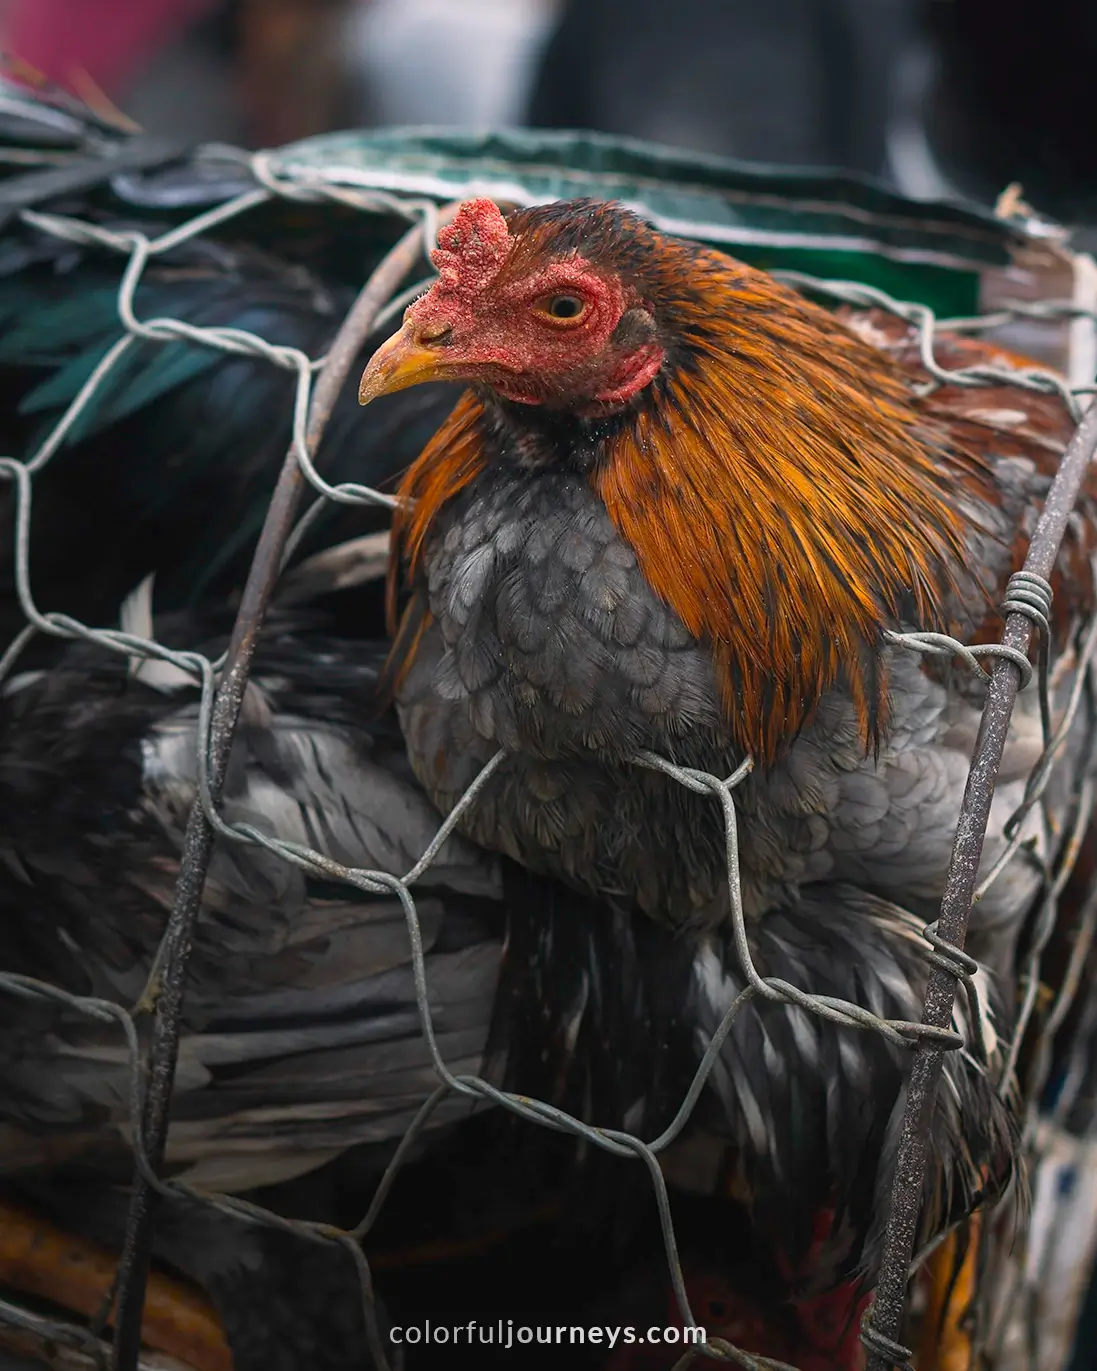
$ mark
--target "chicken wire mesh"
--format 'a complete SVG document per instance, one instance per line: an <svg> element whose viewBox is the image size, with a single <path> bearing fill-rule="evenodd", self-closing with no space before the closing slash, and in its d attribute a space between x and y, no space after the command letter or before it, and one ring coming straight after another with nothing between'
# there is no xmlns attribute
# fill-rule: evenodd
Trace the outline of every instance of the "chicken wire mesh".
<svg viewBox="0 0 1097 1371"><path fill-rule="evenodd" d="M143 995L133 1007L77 995L26 976L0 972L0 990L9 995L51 1001L118 1028L128 1048L132 1137L136 1174L126 1242L111 1298L118 1303L116 1364L126 1370L139 1364L141 1315L150 1244L152 1194L178 1195L324 1243L340 1243L357 1270L371 1355L387 1371L364 1243L410 1150L443 1099L454 1094L493 1104L535 1125L562 1131L648 1171L658 1208L668 1269L681 1318L694 1326L659 1155L684 1129L740 1010L755 996L789 1002L836 1024L878 1033L895 1046L912 1049L914 1074L892 1200L892 1220L876 1306L862 1333L874 1368L908 1365L911 1352L899 1343L918 1208L928 1114L942 1053L965 1046L951 1022L955 990L975 998L975 962L962 951L967 911L1021 846L1020 818L1042 799L1082 702L1097 700L1097 619L1089 627L1064 717L1050 718L1046 649L1035 672L1043 708L1044 751L1029 780L1023 806L1007 827L1005 852L976 888L982 838L1013 698L1035 675L1027 652L1034 633L1046 647L1052 591L1047 579L1097 437L1097 406L1087 419L1083 405L1094 386L1072 386L1049 371L987 365L948 370L937 362L934 345L938 328L977 332L1020 318L1097 319L1066 302L1012 302L989 315L940 321L928 306L900 301L876 288L782 271L787 282L837 303L885 310L916 330L921 362L931 382L970 387L1009 385L1059 395L1078 424L1032 542L1025 568L1009 581L1002 643L966 645L937 633L891 634L891 643L919 654L958 658L990 688L941 919L924 930L932 971L923 1022L883 1020L857 1004L818 995L760 972L751 958L740 887L735 789L752 768L749 759L727 778L681 767L650 753L634 759L719 804L723 815L734 938L747 983L722 1020L670 1125L654 1140L590 1125L546 1102L502 1091L480 1076L451 1073L435 1041L419 918L412 889L505 756L501 751L483 769L413 867L403 874L346 867L320 851L274 838L247 824L224 822L218 805L228 751L247 680L250 652L276 577L325 501L393 506L393 498L361 485L327 483L312 461L329 412L364 339L423 287L403 283L451 209L428 198L346 188L312 171L279 170L264 154L234 153L255 178L255 188L152 239L137 231L111 231L75 218L21 209L22 220L44 234L109 250L125 260L116 298L121 332L39 448L26 459L0 458L0 476L14 486L16 587L26 625L0 658L0 680L7 676L33 634L87 640L119 654L168 661L200 682L196 800L180 870L177 897ZM439 1081L398 1146L363 1219L347 1230L288 1219L237 1197L214 1194L160 1178L189 945L213 840L259 845L306 872L399 898L406 918L420 1027ZM61 613L41 613L35 602L28 561L35 477L52 461L114 367L138 341L177 341L259 359L290 374L295 394L291 448L268 515L229 651L216 661L119 630L94 628ZM398 215L412 225L368 281L326 357L314 358L240 329L199 327L173 318L139 319L134 296L149 260L276 197ZM1041 960L1056 924L1059 897L1073 868L1094 807L1094 777L1086 774L1076 795L1062 857L1052 864L1040 858L1043 893L1021 978L1022 998L1001 1088L1008 1091L1039 992ZM1078 993L1097 924L1097 891L1085 903L1068 963L1021 1084L1025 1103L1024 1142L1032 1166L1041 1156L1040 1094L1049 1073L1052 1043ZM101 1358L108 1308L91 1328L57 1322L2 1301L0 1321L38 1331L54 1342ZM750 1354L714 1336L680 1358L676 1371L701 1355L757 1371L790 1371L785 1363ZM1057 1106L1061 1117L1077 1096L1086 1063L1076 1056ZM136 1020L152 1011L158 1025L144 1062ZM306 485L319 497L300 519L295 513ZM1019 1280L1016 1262L1001 1279Z"/></svg>

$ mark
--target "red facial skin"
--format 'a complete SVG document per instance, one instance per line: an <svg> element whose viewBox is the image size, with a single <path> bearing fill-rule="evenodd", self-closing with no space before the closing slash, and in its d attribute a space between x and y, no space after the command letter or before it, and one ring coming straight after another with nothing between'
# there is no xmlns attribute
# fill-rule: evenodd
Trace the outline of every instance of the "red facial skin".
<svg viewBox="0 0 1097 1371"><path fill-rule="evenodd" d="M408 308L405 319L417 342L437 350L453 378L485 382L506 399L525 404L565 408L590 417L622 407L652 381L662 365L665 349L650 337L639 344L615 341L614 335L626 311L637 311L637 320L652 325L643 302L614 277L600 274L579 254L522 272L509 269L515 243L499 210L490 200L474 200L463 205L452 223L439 234L439 247L431 256L441 276L428 292ZM553 313L553 308L575 309L565 318Z"/></svg>

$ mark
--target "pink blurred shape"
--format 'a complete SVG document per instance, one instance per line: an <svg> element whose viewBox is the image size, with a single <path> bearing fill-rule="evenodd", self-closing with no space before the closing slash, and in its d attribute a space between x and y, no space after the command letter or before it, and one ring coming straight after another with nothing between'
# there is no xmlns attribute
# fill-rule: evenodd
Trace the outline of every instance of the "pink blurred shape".
<svg viewBox="0 0 1097 1371"><path fill-rule="evenodd" d="M79 89L84 74L110 96L123 92L129 80L148 61L216 4L216 0L8 0L0 27L0 49L25 62L61 86Z"/></svg>

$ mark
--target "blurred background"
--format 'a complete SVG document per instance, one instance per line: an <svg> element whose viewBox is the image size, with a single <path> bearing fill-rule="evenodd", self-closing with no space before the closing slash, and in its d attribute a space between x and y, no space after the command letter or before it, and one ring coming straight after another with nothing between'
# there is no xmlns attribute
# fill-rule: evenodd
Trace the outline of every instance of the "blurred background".
<svg viewBox="0 0 1097 1371"><path fill-rule="evenodd" d="M587 127L729 156L788 164L837 166L882 176L908 195L924 198L966 196L990 203L1007 184L1020 181L1029 204L1068 223L1097 224L1097 120L1091 78L1097 67L1097 3L1089 0L805 0L0 0L0 48L95 104L112 104L144 128L267 147L337 127L396 124Z"/></svg>

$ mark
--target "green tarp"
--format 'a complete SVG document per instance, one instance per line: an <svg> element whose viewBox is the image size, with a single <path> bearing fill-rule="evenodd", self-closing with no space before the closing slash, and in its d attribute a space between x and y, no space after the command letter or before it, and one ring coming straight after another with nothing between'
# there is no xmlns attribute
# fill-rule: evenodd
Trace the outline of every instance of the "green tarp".
<svg viewBox="0 0 1097 1371"><path fill-rule="evenodd" d="M323 135L278 151L275 165L319 174L342 183L444 200L482 194L524 205L582 196L619 199L667 231L707 241L759 266L794 268L825 277L853 279L878 286L903 299L918 300L943 313L968 313L976 307L980 270L1009 263L1012 249L1033 238L1025 226L1001 220L982 208L911 201L871 179L845 174L745 164L592 133L517 131L484 134L420 129L392 129Z"/></svg>

